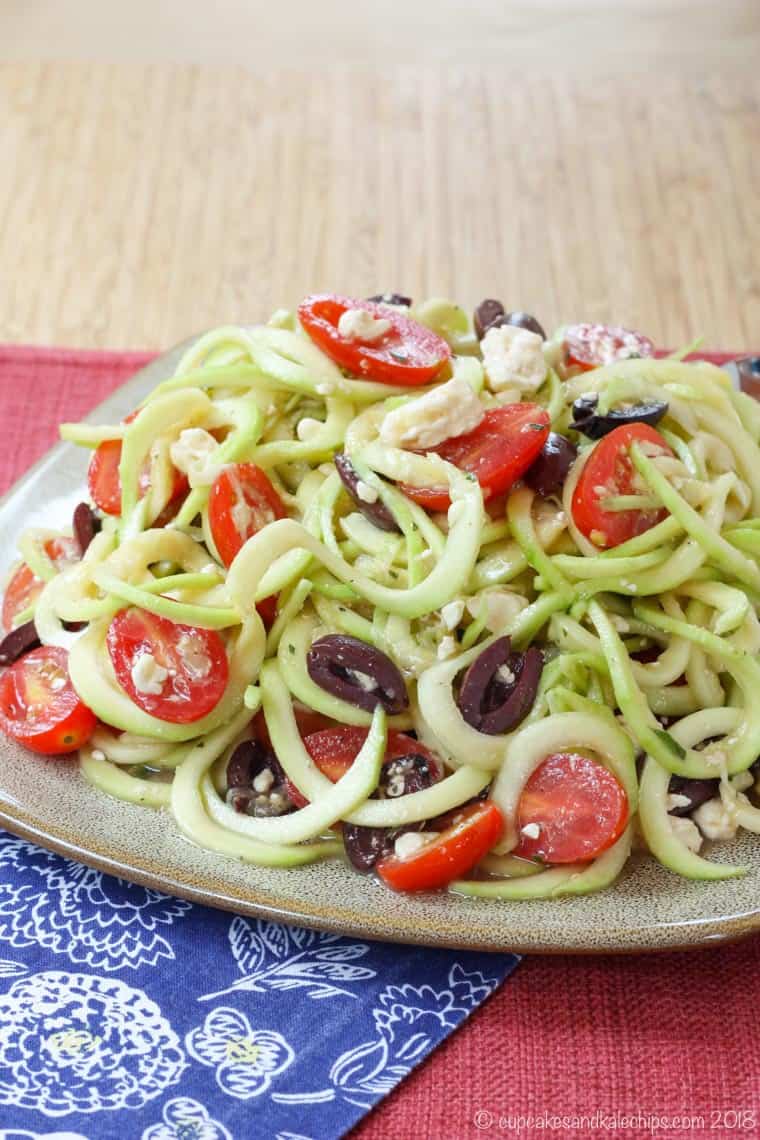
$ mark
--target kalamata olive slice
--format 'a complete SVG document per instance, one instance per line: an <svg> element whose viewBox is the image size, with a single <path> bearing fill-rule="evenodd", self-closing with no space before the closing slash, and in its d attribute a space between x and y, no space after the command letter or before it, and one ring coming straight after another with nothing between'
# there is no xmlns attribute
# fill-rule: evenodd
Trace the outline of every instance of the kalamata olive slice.
<svg viewBox="0 0 760 1140"><path fill-rule="evenodd" d="M669 787L670 793L685 797L689 803L671 809L669 814L680 817L688 815L701 805L719 794L719 779L690 779L685 777L671 776Z"/></svg>
<svg viewBox="0 0 760 1140"><path fill-rule="evenodd" d="M573 421L570 425L571 429L578 431L591 439L597 440L608 434L621 425L639 422L655 427L669 410L667 402L652 399L641 403L611 410L602 416L596 413L598 398L596 394L583 395L573 403Z"/></svg>
<svg viewBox="0 0 760 1140"><path fill-rule="evenodd" d="M565 436L551 431L538 457L523 477L525 481L537 494L546 497L561 491L570 468L577 457L577 448Z"/></svg>
<svg viewBox="0 0 760 1140"><path fill-rule="evenodd" d="M357 870L364 873L371 871L378 860L391 852L393 845L390 829L384 828L376 828L344 823L342 829L342 835L347 856L353 867Z"/></svg>
<svg viewBox="0 0 760 1140"><path fill-rule="evenodd" d="M737 359L734 363L741 390L754 398L760 398L760 356L747 356Z"/></svg>
<svg viewBox="0 0 760 1140"><path fill-rule="evenodd" d="M524 653L512 652L510 638L505 636L497 639L476 658L466 671L460 687L458 705L464 719L473 727L484 734L493 735L507 732L518 726L533 706L543 666L543 656L537 648L531 647Z"/></svg>
<svg viewBox="0 0 760 1140"><path fill-rule="evenodd" d="M294 806L288 796L285 774L274 753L258 741L247 740L240 743L234 750L228 762L226 775L228 788L227 799L235 811L260 817L279 816L291 810Z"/></svg>
<svg viewBox="0 0 760 1140"><path fill-rule="evenodd" d="M40 645L34 621L29 621L17 627L7 634L0 642L0 666L10 665L24 654Z"/></svg>
<svg viewBox="0 0 760 1140"><path fill-rule="evenodd" d="M73 534L80 548L81 556L85 554L90 544L101 527L100 520L89 505L85 502L81 502L75 509L73 515Z"/></svg>
<svg viewBox="0 0 760 1140"><path fill-rule="evenodd" d="M546 334L540 322L532 315L522 311L511 312L506 314L506 319L503 323L522 328L538 335L544 340L546 340Z"/></svg>
<svg viewBox="0 0 760 1140"><path fill-rule="evenodd" d="M371 296L367 298L368 301L378 303L397 306L411 307L412 303L412 298L393 292L389 292Z"/></svg>
<svg viewBox="0 0 760 1140"><path fill-rule="evenodd" d="M381 530L389 532L400 532L400 529L391 513L379 498L371 502L366 501L359 493L361 480L351 461L344 453L340 452L334 456L334 463L343 484L350 497L361 513L371 522Z"/></svg>
<svg viewBox="0 0 760 1140"><path fill-rule="evenodd" d="M487 299L478 306L474 314L474 326L478 339L482 339L490 328L508 325L521 328L539 335L543 340L547 339L545 332L539 321L532 315L523 311L506 312L501 302L493 299Z"/></svg>
<svg viewBox="0 0 760 1140"><path fill-rule="evenodd" d="M441 778L442 772L432 767L428 757L420 753L412 753L408 755L397 758L383 765L377 792L381 798L395 798L425 789Z"/></svg>
<svg viewBox="0 0 760 1140"><path fill-rule="evenodd" d="M379 703L391 716L408 708L408 696L402 675L394 663L383 653L371 645L344 634L332 634L322 637L313 643L307 654L307 668L311 679L328 693L367 711L373 711Z"/></svg>
<svg viewBox="0 0 760 1140"><path fill-rule="evenodd" d="M499 301L495 299L484 299L477 307L474 312L473 323L476 334L479 340L482 340L486 332L491 325L500 318L505 316L505 310L503 304Z"/></svg>

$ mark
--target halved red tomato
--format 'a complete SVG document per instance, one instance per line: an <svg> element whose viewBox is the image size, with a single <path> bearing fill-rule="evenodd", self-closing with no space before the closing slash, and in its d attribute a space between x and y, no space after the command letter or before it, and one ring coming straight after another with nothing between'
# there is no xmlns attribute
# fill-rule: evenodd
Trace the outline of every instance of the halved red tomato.
<svg viewBox="0 0 760 1140"><path fill-rule="evenodd" d="M305 746L315 764L332 782L337 782L348 770L353 763L368 735L368 728L341 725L312 732L303 739ZM386 750L383 763L388 764L405 756L416 755L424 757L437 780L443 776L443 770L440 760L415 738L394 730L388 732ZM308 800L289 782L288 790L292 800L299 807L305 806Z"/></svg>
<svg viewBox="0 0 760 1140"><path fill-rule="evenodd" d="M118 612L109 626L106 643L118 682L135 704L149 714L170 723L185 724L201 719L214 709L223 695L228 682L229 668L224 643L218 632L173 622L167 618L133 607Z"/></svg>
<svg viewBox="0 0 760 1140"><path fill-rule="evenodd" d="M501 837L504 823L501 811L493 802L486 800L456 810L436 823L440 833L412 854L404 858L393 855L380 860L375 867L381 879L394 890L407 892L439 889L466 874L488 853Z"/></svg>
<svg viewBox="0 0 760 1140"><path fill-rule="evenodd" d="M107 440L97 447L90 461L87 479L90 496L97 507L106 514L119 515L121 511L121 489L119 471L122 448L122 440ZM187 476L175 469L171 498L172 502L186 494L189 488ZM140 498L144 497L150 486L150 465L148 461L140 475L138 487ZM130 423L137 417L137 410L125 418L124 423Z"/></svg>
<svg viewBox="0 0 760 1140"><path fill-rule="evenodd" d="M565 344L568 364L578 366L585 371L621 360L640 357L649 357L654 355L654 346L651 340L639 332L618 326L590 323L582 323L567 327L565 334Z"/></svg>
<svg viewBox="0 0 760 1140"><path fill-rule="evenodd" d="M585 464L574 491L571 508L574 522L583 535L600 548L614 547L646 531L666 517L667 512L661 508L647 510L629 509L617 511L605 510L602 505L603 501L613 496L647 494L648 489L634 467L629 453L630 445L635 442L656 446L662 454L673 456L673 452L663 437L651 426L641 423L633 423L620 426L598 441Z"/></svg>
<svg viewBox="0 0 760 1140"><path fill-rule="evenodd" d="M487 411L481 423L472 431L446 441L428 450L435 453L464 471L474 474L478 478L485 499L505 493L529 468L541 451L550 431L550 420L546 410L537 405L525 403L504 406ZM446 510L450 504L448 489L444 487L415 487L405 484L399 484L406 495L427 509L437 511Z"/></svg>
<svg viewBox="0 0 760 1140"><path fill-rule="evenodd" d="M15 571L9 581L4 595L2 609L2 625L5 630L10 630L16 616L33 604L45 585L44 581L36 576L26 563L22 563ZM44 550L59 569L72 562L78 560L81 555L78 544L73 538L63 536L50 539L44 544Z"/></svg>
<svg viewBox="0 0 760 1140"><path fill-rule="evenodd" d="M556 864L591 860L610 847L621 835L628 821L629 807L626 792L615 776L601 764L581 754L571 753L558 753L548 757L534 772L526 784L518 806L518 821L521 832L520 843L512 854Z"/></svg>
<svg viewBox="0 0 760 1140"><path fill-rule="evenodd" d="M4 671L0 679L0 730L32 751L44 755L53 755L74 752L90 738L96 726L96 717L81 700L71 684L68 672L68 654L61 647L43 646L29 652Z"/></svg>
<svg viewBox="0 0 760 1140"><path fill-rule="evenodd" d="M214 544L223 563L229 567L237 554L247 540L271 522L286 517L287 512L280 496L265 472L254 463L239 463L226 466L217 477L212 487L209 498L209 521Z"/></svg>
<svg viewBox="0 0 760 1140"><path fill-rule="evenodd" d="M451 357L451 350L447 342L431 330L387 305L365 300L356 300L332 294L321 294L307 297L298 308L299 320L308 334L321 350L343 368L362 378L400 386L420 386L434 379ZM384 335L373 341L345 337L337 330L340 319L347 310L365 309L374 319L386 319L391 326Z"/></svg>

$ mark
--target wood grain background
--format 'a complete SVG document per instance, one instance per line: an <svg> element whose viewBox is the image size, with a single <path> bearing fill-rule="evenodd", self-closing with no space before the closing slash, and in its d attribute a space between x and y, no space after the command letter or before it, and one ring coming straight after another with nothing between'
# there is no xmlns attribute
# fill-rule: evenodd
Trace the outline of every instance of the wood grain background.
<svg viewBox="0 0 760 1140"><path fill-rule="evenodd" d="M362 295L382 289L454 295L469 304L492 294L550 324L569 319L610 319L640 327L663 344L680 344L702 333L708 346L760 347L760 5L757 1L545 0L534 5L490 0L371 4L224 2L102 4L94 0L3 0L0 20L0 341L159 348L216 323L256 320L318 288Z"/></svg>

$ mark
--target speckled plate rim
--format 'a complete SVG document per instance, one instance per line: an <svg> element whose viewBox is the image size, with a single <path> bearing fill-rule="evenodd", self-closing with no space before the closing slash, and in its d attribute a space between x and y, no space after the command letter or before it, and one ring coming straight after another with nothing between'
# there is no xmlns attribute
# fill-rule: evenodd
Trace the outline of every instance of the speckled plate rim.
<svg viewBox="0 0 760 1140"><path fill-rule="evenodd" d="M351 936L410 944L501 952L590 954L648 952L703 948L736 941L760 930L760 895L753 909L703 914L687 919L624 922L561 939L544 937L540 923L518 920L523 908L550 907L553 918L564 909L582 907L584 899L543 900L539 903L486 903L494 909L494 939L481 933L474 937L467 916L482 901L450 896L446 899L446 921L418 913L414 917L391 906L373 905L370 892L361 907L341 907L327 895L320 904L302 901L297 905L259 887L242 891L230 876L223 890L218 887L219 876L193 873L189 857L181 875L170 875L143 853L117 842L108 848L87 835L86 826L76 834L54 815L36 814L29 803L19 801L5 788L0 768L0 825L12 834L108 874L203 905L247 915L317 928ZM131 409L139 398L164 375L169 375L183 352L194 342L194 336L148 364L85 417L94 422L117 418ZM59 443L38 461L0 498L0 524L9 505L69 448ZM346 866L341 872L355 880L357 875ZM676 880L686 889L695 885ZM626 913L622 904L617 913Z"/></svg>

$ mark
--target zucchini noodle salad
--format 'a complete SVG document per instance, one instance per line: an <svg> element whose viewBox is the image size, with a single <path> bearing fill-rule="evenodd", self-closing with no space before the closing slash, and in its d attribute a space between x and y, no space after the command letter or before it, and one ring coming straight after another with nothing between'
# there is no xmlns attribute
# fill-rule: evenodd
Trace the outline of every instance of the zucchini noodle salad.
<svg viewBox="0 0 760 1140"><path fill-rule="evenodd" d="M121 424L62 424L62 439L91 450L87 496L61 531L27 529L3 596L0 686L0 730L42 757L69 753L88 781L112 797L169 813L177 829L196 845L254 865L287 867L338 856L397 891L448 889L462 895L518 900L580 894L608 887L623 871L633 849L646 850L668 870L697 881L743 875L712 842L760 830L755 767L760 751L760 405L733 388L726 371L681 352L659 359L645 335L615 326L577 324L547 337L535 317L484 300L472 319L454 303L384 294L364 301L320 293L258 327L222 327L195 340L176 368Z"/></svg>

